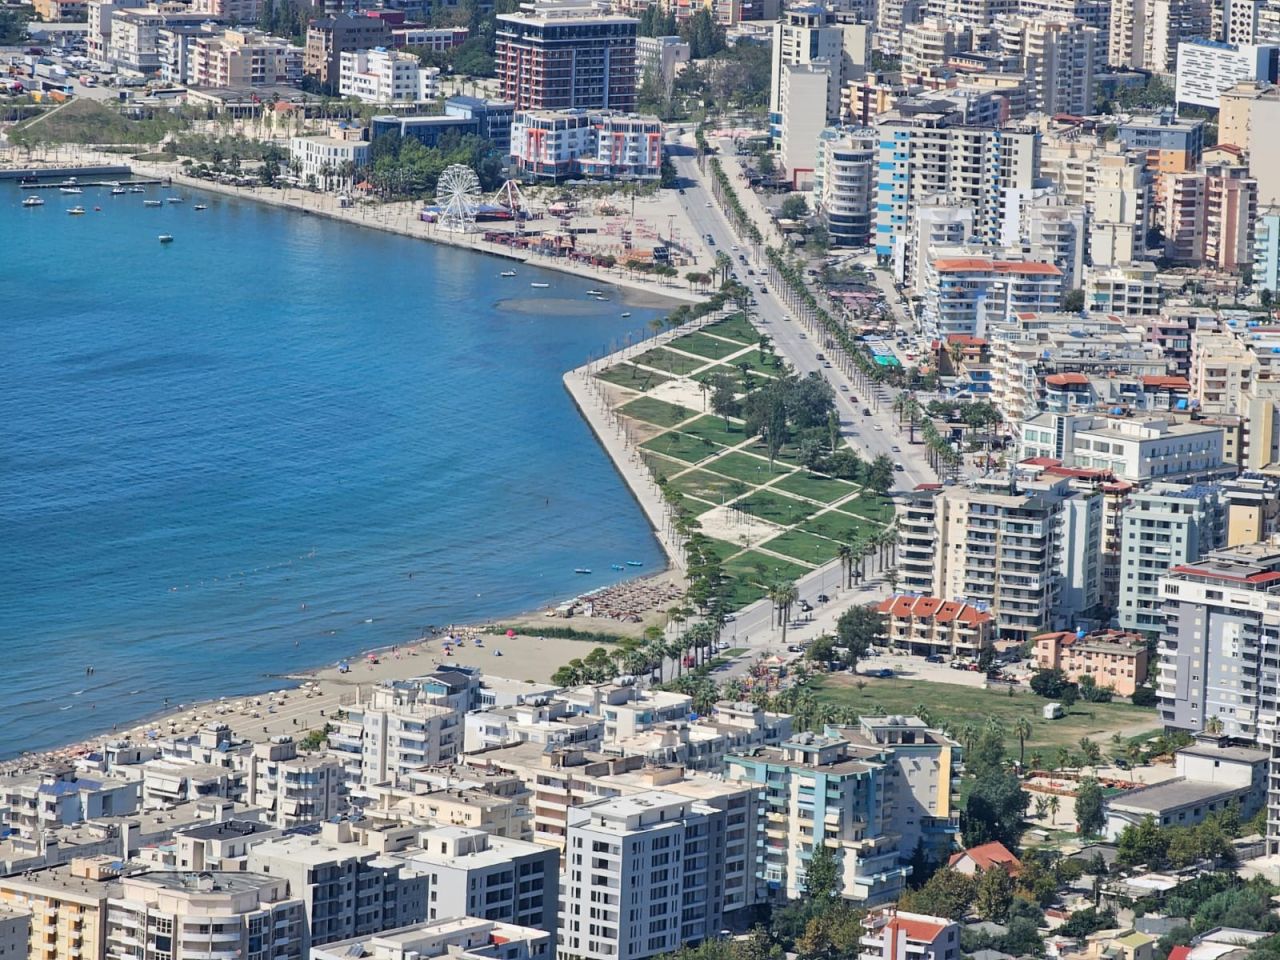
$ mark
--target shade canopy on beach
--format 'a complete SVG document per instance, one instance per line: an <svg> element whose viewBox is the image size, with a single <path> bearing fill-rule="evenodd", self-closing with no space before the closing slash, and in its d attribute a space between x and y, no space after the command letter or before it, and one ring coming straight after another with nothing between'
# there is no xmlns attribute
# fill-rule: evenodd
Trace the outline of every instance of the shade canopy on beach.
<svg viewBox="0 0 1280 960"><path fill-rule="evenodd" d="M514 638L516 635L515 631L509 628L506 632L506 636L509 638Z"/></svg>

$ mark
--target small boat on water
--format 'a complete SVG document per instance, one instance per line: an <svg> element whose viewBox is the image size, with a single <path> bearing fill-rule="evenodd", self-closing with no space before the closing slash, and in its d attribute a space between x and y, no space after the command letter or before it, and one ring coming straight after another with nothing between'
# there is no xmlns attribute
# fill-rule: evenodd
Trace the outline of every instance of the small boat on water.
<svg viewBox="0 0 1280 960"><path fill-rule="evenodd" d="M166 234L162 234L157 238L161 244L165 244L173 242L174 239L172 235Z"/></svg>
<svg viewBox="0 0 1280 960"><path fill-rule="evenodd" d="M124 195L127 191L123 188L118 186L111 189L111 195Z"/></svg>
<svg viewBox="0 0 1280 960"><path fill-rule="evenodd" d="M596 289L591 289L586 291L587 295L592 296L601 296L604 292L600 290Z"/></svg>
<svg viewBox="0 0 1280 960"><path fill-rule="evenodd" d="M78 206L68 209L68 214L73 215L84 215L86 211L82 206Z"/></svg>
<svg viewBox="0 0 1280 960"><path fill-rule="evenodd" d="M621 315L622 318L628 318L632 316L631 312L623 312Z"/></svg>
<svg viewBox="0 0 1280 960"><path fill-rule="evenodd" d="M167 202L172 204L176 204L185 202L184 198L180 197L168 197Z"/></svg>
<svg viewBox="0 0 1280 960"><path fill-rule="evenodd" d="M575 568L574 573L582 575L590 574L592 572L590 568L583 568Z"/></svg>
<svg viewBox="0 0 1280 960"><path fill-rule="evenodd" d="M128 192L132 194L141 194L145 193L145 188L140 186L132 186L128 188Z"/></svg>
<svg viewBox="0 0 1280 960"><path fill-rule="evenodd" d="M192 208L197 211L202 211L207 209L207 205L203 204L197 204Z"/></svg>
<svg viewBox="0 0 1280 960"><path fill-rule="evenodd" d="M23 200L22 205L25 207L35 207L44 205L44 199L38 196L29 196Z"/></svg>
<svg viewBox="0 0 1280 960"><path fill-rule="evenodd" d="M160 200L152 200L148 199L143 201L145 206L150 207L159 207L163 205Z"/></svg>
<svg viewBox="0 0 1280 960"><path fill-rule="evenodd" d="M620 571L624 569L624 565L617 563L611 564L611 569L616 571Z"/></svg>
<svg viewBox="0 0 1280 960"><path fill-rule="evenodd" d="M76 195L84 193L81 188L73 186L60 187L60 192L67 194L71 194Z"/></svg>
<svg viewBox="0 0 1280 960"><path fill-rule="evenodd" d="M611 298L601 295L595 297L596 301L608 302Z"/></svg>
<svg viewBox="0 0 1280 960"><path fill-rule="evenodd" d="M512 270L501 271L500 276L503 277L514 277L517 275L516 271Z"/></svg>
<svg viewBox="0 0 1280 960"><path fill-rule="evenodd" d="M643 565L643 561L631 560L626 561L626 565L633 567L638 567Z"/></svg>
<svg viewBox="0 0 1280 960"><path fill-rule="evenodd" d="M550 287L550 283L540 282L531 282L530 286L534 288L542 289Z"/></svg>

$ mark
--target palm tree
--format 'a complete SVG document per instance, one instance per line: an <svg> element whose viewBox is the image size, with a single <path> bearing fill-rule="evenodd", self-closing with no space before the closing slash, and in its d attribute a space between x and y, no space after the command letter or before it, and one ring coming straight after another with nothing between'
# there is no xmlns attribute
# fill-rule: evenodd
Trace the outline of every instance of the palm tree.
<svg viewBox="0 0 1280 960"><path fill-rule="evenodd" d="M1069 748L1065 745L1058 747L1057 756L1057 769L1061 771L1066 769L1070 766L1071 760L1071 754Z"/></svg>
<svg viewBox="0 0 1280 960"><path fill-rule="evenodd" d="M1060 798L1056 795L1051 795L1048 800L1048 808L1051 815L1051 825L1056 825L1056 815L1060 807Z"/></svg>
<svg viewBox="0 0 1280 960"><path fill-rule="evenodd" d="M1034 801L1035 811L1035 815L1037 819L1043 820L1046 816L1048 812L1048 798L1043 796L1037 796Z"/></svg>
<svg viewBox="0 0 1280 960"><path fill-rule="evenodd" d="M837 552L841 563L842 570L844 573L847 587L852 586L852 580L853 564L852 560L853 554L853 548L848 544L841 544Z"/></svg>
<svg viewBox="0 0 1280 960"><path fill-rule="evenodd" d="M1020 767L1024 765L1026 740L1032 734L1032 729L1029 719L1024 716L1020 716L1015 722L1013 726L1013 734L1019 738L1020 753L1019 762Z"/></svg>
<svg viewBox="0 0 1280 960"><path fill-rule="evenodd" d="M898 569L894 566L890 566L884 574L883 578L891 593L895 593L900 576Z"/></svg>
<svg viewBox="0 0 1280 960"><path fill-rule="evenodd" d="M1039 751L1032 751L1029 758L1032 769L1038 769L1042 767L1043 763L1043 754Z"/></svg>
<svg viewBox="0 0 1280 960"><path fill-rule="evenodd" d="M785 648L786 640L786 634L791 606L799 599L798 589L793 582L779 582L771 587L768 595L778 612L782 631L782 643Z"/></svg>

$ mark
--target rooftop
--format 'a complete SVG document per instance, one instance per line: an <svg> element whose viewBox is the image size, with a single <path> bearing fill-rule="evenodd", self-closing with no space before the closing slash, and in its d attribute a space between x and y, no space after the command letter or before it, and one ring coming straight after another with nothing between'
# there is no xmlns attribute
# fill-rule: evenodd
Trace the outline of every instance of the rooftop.
<svg viewBox="0 0 1280 960"><path fill-rule="evenodd" d="M1177 778L1157 784L1137 788L1111 798L1107 803L1111 808L1155 814L1199 803L1204 803L1237 795L1242 788L1235 786L1226 786L1181 778Z"/></svg>

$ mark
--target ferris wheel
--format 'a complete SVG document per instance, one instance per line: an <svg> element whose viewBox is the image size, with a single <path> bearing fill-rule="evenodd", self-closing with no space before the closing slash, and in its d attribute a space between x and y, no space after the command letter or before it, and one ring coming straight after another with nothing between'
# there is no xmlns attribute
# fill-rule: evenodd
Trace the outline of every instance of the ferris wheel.
<svg viewBox="0 0 1280 960"><path fill-rule="evenodd" d="M440 211L440 223L445 229L467 231L474 225L479 204L480 184L478 177L472 169L462 164L453 164L446 168L440 176L437 184L436 201Z"/></svg>

